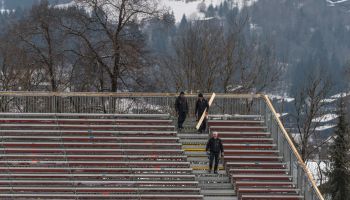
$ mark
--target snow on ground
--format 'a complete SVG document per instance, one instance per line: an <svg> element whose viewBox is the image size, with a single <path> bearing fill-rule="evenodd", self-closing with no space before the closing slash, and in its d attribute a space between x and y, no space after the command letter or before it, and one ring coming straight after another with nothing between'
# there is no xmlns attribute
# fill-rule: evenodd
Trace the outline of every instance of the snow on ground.
<svg viewBox="0 0 350 200"><path fill-rule="evenodd" d="M287 96L287 94L283 94L283 96L279 95L269 94L268 95L272 100L276 99L280 101L282 101L282 100L286 102L291 102L295 100L296 99Z"/></svg>
<svg viewBox="0 0 350 200"><path fill-rule="evenodd" d="M337 125L325 125L321 126L316 127L316 129L314 130L318 131L322 131L332 128L333 128Z"/></svg>
<svg viewBox="0 0 350 200"><path fill-rule="evenodd" d="M347 2L350 0L337 0L339 1L332 0L328 0L326 1L332 5L330 6L334 6L336 4L345 3L343 2Z"/></svg>
<svg viewBox="0 0 350 200"><path fill-rule="evenodd" d="M322 100L323 103L331 103L342 97L346 97L346 96L350 95L350 93L345 93L346 92L342 93L339 93L334 95L329 98L325 99Z"/></svg>
<svg viewBox="0 0 350 200"><path fill-rule="evenodd" d="M277 113L277 117L281 118L282 117L286 116L290 113Z"/></svg>
<svg viewBox="0 0 350 200"><path fill-rule="evenodd" d="M312 122L328 122L333 120L337 118L339 116L335 114L326 114L320 117L318 117L312 120Z"/></svg>
<svg viewBox="0 0 350 200"><path fill-rule="evenodd" d="M342 93L341 93L331 96L332 99L338 99L342 97L346 97L346 96L350 95L350 92L346 93L344 92Z"/></svg>
<svg viewBox="0 0 350 200"><path fill-rule="evenodd" d="M203 14L199 12L198 7L200 3L204 2L206 6L207 7L212 4L214 6L218 6L226 0L198 0L187 2L185 1L187 0L161 0L161 5L166 6L164 7L168 8L173 11L175 16L176 22L180 22L184 14L185 14L187 18L192 19L201 19L205 16ZM233 0L233 2L232 7L236 7L241 8L245 6L249 6L258 0Z"/></svg>
<svg viewBox="0 0 350 200"><path fill-rule="evenodd" d="M325 173L328 168L328 162L324 161L320 161L312 160L314 161L309 161L307 164L307 166L312 174L315 180L317 185L319 185L321 182L321 178L324 184L327 180Z"/></svg>
<svg viewBox="0 0 350 200"><path fill-rule="evenodd" d="M68 8L76 5L76 4L73 0L72 2L63 4L56 5L56 6L54 7L63 9Z"/></svg>
<svg viewBox="0 0 350 200"><path fill-rule="evenodd" d="M171 107L167 106L162 106L154 104L151 103L144 99L140 98L120 98L115 101L115 106L118 112L123 113L127 113L131 114L134 113L134 114L146 112L147 113L164 113L162 114L170 113L171 109ZM109 107L110 102L106 101L104 106Z"/></svg>

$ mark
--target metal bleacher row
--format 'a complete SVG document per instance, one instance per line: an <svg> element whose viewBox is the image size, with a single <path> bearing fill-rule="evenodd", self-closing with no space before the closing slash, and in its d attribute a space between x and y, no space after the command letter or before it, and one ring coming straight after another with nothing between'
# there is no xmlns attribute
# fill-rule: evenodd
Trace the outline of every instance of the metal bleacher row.
<svg viewBox="0 0 350 200"><path fill-rule="evenodd" d="M190 200L203 199L195 177L179 142L173 122L167 114L132 115L128 114L101 114L15 113L0 113L0 130L1 134L0 153L0 199L183 199Z"/></svg>

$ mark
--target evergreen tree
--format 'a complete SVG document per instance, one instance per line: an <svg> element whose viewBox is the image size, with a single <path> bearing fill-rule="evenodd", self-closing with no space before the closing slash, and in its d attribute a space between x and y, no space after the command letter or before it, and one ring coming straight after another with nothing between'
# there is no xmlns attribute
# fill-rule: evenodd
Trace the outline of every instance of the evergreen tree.
<svg viewBox="0 0 350 200"><path fill-rule="evenodd" d="M180 31L185 29L187 25L188 21L187 23L187 19L185 13L182 17L181 21L179 25L179 28L178 28Z"/></svg>
<svg viewBox="0 0 350 200"><path fill-rule="evenodd" d="M349 161L348 157L349 147L349 132L348 125L346 121L345 107L343 97L339 107L339 120L336 129L335 134L335 138L334 143L330 146L331 166L331 170L329 174L329 180L327 189L327 193L329 193L333 200L350 200L350 180Z"/></svg>
<svg viewBox="0 0 350 200"><path fill-rule="evenodd" d="M215 10L212 4L210 4L208 8L206 14L205 12L206 17L214 17L215 15Z"/></svg>

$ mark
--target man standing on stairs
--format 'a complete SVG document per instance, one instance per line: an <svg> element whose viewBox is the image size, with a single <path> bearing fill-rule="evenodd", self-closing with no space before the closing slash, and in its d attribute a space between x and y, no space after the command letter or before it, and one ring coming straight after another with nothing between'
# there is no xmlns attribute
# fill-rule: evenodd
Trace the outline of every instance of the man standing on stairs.
<svg viewBox="0 0 350 200"><path fill-rule="evenodd" d="M178 129L180 132L183 128L183 124L186 118L186 116L188 113L188 105L187 100L184 95L184 92L180 92L180 94L176 100L175 103L175 109L177 113L178 117Z"/></svg>
<svg viewBox="0 0 350 200"><path fill-rule="evenodd" d="M220 138L218 138L218 132L213 132L212 136L208 141L206 147L206 151L208 155L209 153L209 168L208 172L211 173L213 162L215 159L214 172L215 174L219 173L217 172L219 161L219 155L223 156L224 151L222 142Z"/></svg>
<svg viewBox="0 0 350 200"><path fill-rule="evenodd" d="M209 110L209 105L207 100L205 99L204 98L202 93L199 93L197 103L196 101L195 112L196 120L199 121L202 115L206 108L206 112L210 111ZM206 122L206 117L205 117L199 129L198 130L199 133L203 133L206 129L206 125L207 121Z"/></svg>

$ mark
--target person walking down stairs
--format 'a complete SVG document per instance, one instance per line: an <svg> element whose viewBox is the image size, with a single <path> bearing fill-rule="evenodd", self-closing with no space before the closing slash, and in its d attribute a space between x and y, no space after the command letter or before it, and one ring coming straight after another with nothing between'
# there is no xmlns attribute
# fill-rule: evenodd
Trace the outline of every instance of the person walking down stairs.
<svg viewBox="0 0 350 200"><path fill-rule="evenodd" d="M196 120L199 121L201 117L205 110L206 109L207 114L209 110L209 105L207 100L205 99L204 98L202 93L199 93L197 103L196 101L195 112ZM206 125L207 121L206 117L205 117L198 131L200 133L201 133L205 132L206 128Z"/></svg>
<svg viewBox="0 0 350 200"><path fill-rule="evenodd" d="M178 129L180 132L183 128L183 124L185 120L188 113L188 105L186 97L184 96L184 92L181 92L177 99L176 98L175 105L175 109L178 116Z"/></svg>
<svg viewBox="0 0 350 200"><path fill-rule="evenodd" d="M218 136L218 132L213 132L213 133L212 137L208 140L206 147L206 151L209 156L209 167L208 172L211 173L213 162L215 159L214 169L214 173L217 174L218 167L219 161L219 156L220 154L222 159L224 152L223 145L221 140Z"/></svg>

